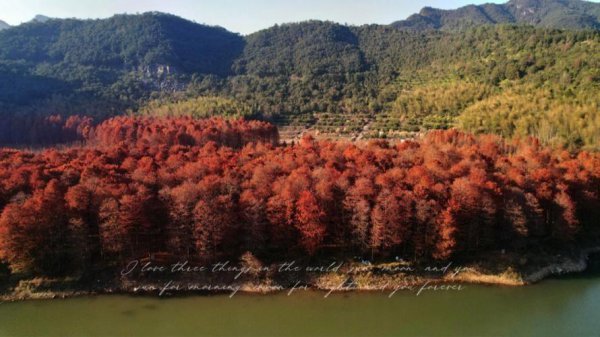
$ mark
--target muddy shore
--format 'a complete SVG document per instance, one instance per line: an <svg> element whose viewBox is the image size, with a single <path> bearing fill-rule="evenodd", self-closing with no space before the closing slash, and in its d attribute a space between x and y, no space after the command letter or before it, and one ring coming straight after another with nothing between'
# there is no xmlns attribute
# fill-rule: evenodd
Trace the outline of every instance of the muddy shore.
<svg viewBox="0 0 600 337"><path fill-rule="evenodd" d="M295 274L286 277L272 278L264 275L260 278L220 280L216 284L214 279L198 278L179 278L171 280L138 279L120 279L104 284L79 284L76 279L56 279L38 278L21 280L0 294L0 302L36 299L52 299L91 295L112 294L125 294L167 297L171 296L202 295L222 293L246 293L265 294L299 288L336 292L347 291L386 291L404 287L408 288L420 286L424 284L480 284L500 286L524 286L533 284L553 276L584 272L588 268L589 256L600 253L600 247L582 249L578 254L552 255L534 262L502 263L490 269L489 260L486 264L474 263L461 266L450 263L433 270L421 270L404 262L396 262L368 264L354 262L345 263L343 267L328 272Z"/></svg>

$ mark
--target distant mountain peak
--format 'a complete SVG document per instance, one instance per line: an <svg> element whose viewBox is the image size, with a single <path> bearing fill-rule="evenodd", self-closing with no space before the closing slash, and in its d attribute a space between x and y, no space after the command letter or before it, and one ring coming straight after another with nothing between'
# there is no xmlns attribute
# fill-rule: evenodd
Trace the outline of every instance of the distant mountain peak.
<svg viewBox="0 0 600 337"><path fill-rule="evenodd" d="M3 30L11 27L10 25L5 22L1 20L0 21L0 30Z"/></svg>
<svg viewBox="0 0 600 337"><path fill-rule="evenodd" d="M511 0L505 5L507 8L511 8L516 11L515 15L520 16L530 16L536 13L536 12L545 5L541 1L537 0ZM560 2L551 0L546 2L546 6L551 3L558 3Z"/></svg>
<svg viewBox="0 0 600 337"><path fill-rule="evenodd" d="M552 28L569 29L600 29L600 3L595 3L579 0L511 0L504 4L469 5L453 10L443 10L425 6L418 14L411 15L408 19L392 23L392 26L403 29L414 30L438 29L445 30L458 30L475 26L489 24L500 24L504 23L523 24Z"/></svg>
<svg viewBox="0 0 600 337"><path fill-rule="evenodd" d="M551 0L511 0L506 3L506 5L512 5L520 7L539 7L543 5L545 3L562 3L567 2L569 1Z"/></svg>
<svg viewBox="0 0 600 337"><path fill-rule="evenodd" d="M52 18L42 15L37 14L31 21L34 22L42 22L42 23L47 21L51 19Z"/></svg>
<svg viewBox="0 0 600 337"><path fill-rule="evenodd" d="M429 6L424 6L419 13L421 15L428 15L434 12L436 12L440 10Z"/></svg>

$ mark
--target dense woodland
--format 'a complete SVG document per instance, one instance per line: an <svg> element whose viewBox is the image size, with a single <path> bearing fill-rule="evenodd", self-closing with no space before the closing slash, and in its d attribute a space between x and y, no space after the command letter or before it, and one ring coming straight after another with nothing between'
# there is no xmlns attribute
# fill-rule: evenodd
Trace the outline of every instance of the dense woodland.
<svg viewBox="0 0 600 337"><path fill-rule="evenodd" d="M26 275L80 275L113 270L133 258L146 258L158 254L197 261L236 260L247 251L264 261L291 258L367 257L384 260L399 257L413 262L481 257L490 251L524 252L533 247L568 248L599 240L600 194L600 59L599 5L571 0L513 0L505 5L468 6L456 11L425 10L407 20L389 25L348 26L331 22L311 21L279 25L245 36L160 13L116 16L100 20L49 19L0 30L0 268Z"/></svg>
<svg viewBox="0 0 600 337"><path fill-rule="evenodd" d="M565 247L598 237L600 209L600 155L586 152L571 153L546 147L531 138L508 142L496 136L474 136L454 130L432 132L418 141L391 142L376 140L363 143L317 140L307 135L296 144L279 144L277 129L265 122L217 119L119 117L91 127L85 118L74 118L65 133L78 135L86 142L59 150L54 148L34 152L11 149L0 149L0 257L14 273L30 273L34 275L68 275L110 270L131 260L161 253L197 261L235 259L248 250L262 260L315 257L364 256L384 259L398 256L411 261L458 259L500 249L518 252L533 246Z"/></svg>

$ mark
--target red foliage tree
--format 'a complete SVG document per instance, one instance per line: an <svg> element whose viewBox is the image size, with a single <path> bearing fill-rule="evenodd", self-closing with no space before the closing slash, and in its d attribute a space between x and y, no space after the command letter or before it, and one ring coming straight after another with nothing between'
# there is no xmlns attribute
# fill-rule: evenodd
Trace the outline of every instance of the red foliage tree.
<svg viewBox="0 0 600 337"><path fill-rule="evenodd" d="M305 251L310 255L314 255L323 242L326 231L326 226L324 223L324 218L325 214L321 209L317 200L311 192L307 191L301 192L296 204L296 221L295 226L300 232L300 244Z"/></svg>

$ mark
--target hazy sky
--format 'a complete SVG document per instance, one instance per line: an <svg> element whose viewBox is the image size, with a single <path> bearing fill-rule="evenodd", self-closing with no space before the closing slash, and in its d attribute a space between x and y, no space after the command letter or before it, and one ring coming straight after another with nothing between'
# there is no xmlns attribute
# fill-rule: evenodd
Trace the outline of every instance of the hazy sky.
<svg viewBox="0 0 600 337"><path fill-rule="evenodd" d="M311 19L318 19L358 25L368 23L377 23L386 24L404 18L418 11L425 6L440 8L454 8L473 3L484 3L489 2L502 3L508 0L339 0L253 0L249 1L239 0L0 0L0 19L12 25L28 21L37 14L60 18L74 17L81 18L104 18L119 13L140 13L150 11L168 12L201 23L222 26L232 31L247 34L271 26L276 23L296 22Z"/></svg>

